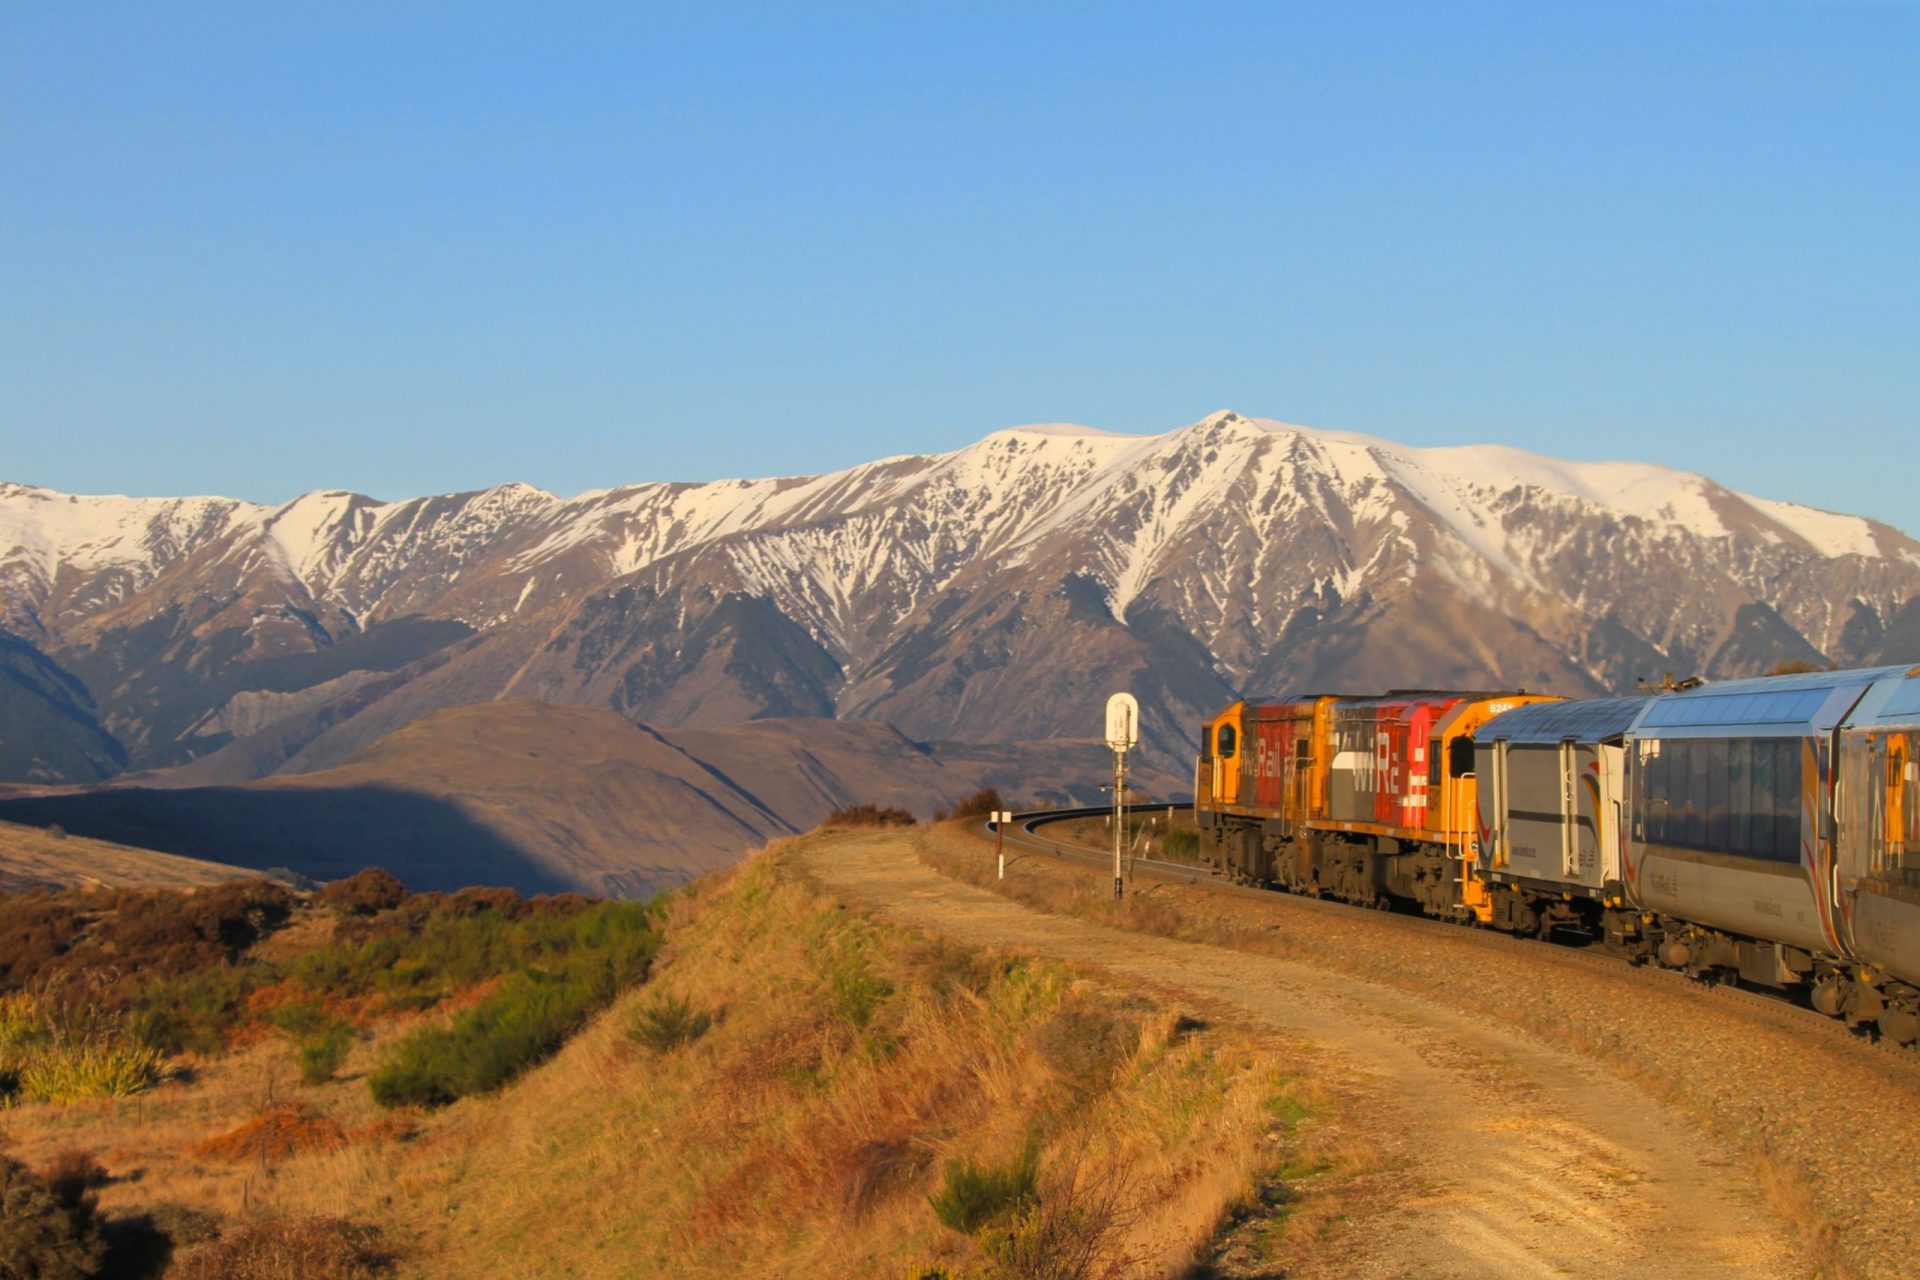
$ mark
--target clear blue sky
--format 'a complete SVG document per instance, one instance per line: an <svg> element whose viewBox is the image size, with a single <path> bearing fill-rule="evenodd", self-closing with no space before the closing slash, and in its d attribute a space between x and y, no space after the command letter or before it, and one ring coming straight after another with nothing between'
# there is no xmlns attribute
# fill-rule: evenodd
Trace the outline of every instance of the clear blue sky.
<svg viewBox="0 0 1920 1280"><path fill-rule="evenodd" d="M1740 489L1883 517L1915 533L1913 446L1920 442L1920 3L1740 1L1648 4L875 5L77 4L48 1L0 9L0 477L89 492L218 492L270 501L327 486L397 497L522 479L562 493L627 481L826 470L883 454L951 448L1018 421L1071 420L1126 431L1163 431L1221 407L1422 444L1500 441L1570 457L1634 457L1703 471Z"/></svg>

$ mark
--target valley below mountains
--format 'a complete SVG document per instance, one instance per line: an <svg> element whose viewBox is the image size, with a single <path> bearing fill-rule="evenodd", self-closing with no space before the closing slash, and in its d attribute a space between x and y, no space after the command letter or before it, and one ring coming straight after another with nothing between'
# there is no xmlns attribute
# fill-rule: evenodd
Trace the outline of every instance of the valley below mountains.
<svg viewBox="0 0 1920 1280"><path fill-rule="evenodd" d="M71 815L84 806L71 788L112 784L112 808L173 830L196 799L391 785L381 771L416 777L411 752L455 752L451 780L507 771L533 787L545 740L564 751L613 741L665 790L726 811L711 840L736 850L815 821L843 798L904 803L922 813L988 781L1016 801L1094 797L1106 764L1096 736L1106 695L1127 688L1141 700L1145 783L1157 797L1185 789L1197 721L1236 695L1421 686L1517 687L1581 695L1663 675L1751 676L1782 660L1847 664L1920 659L1920 543L1878 522L1735 493L1702 476L1631 462L1564 462L1502 447L1420 448L1221 413L1156 437L1069 426L1014 427L948 454L888 458L821 476L629 485L561 499L525 485L392 502L325 490L273 507L224 498L101 498L0 483L0 781L70 793L10 801ZM564 850L632 840L612 817L600 835L546 833L521 885L621 886L620 869ZM635 884L677 881L694 870L642 852L629 858ZM175 851L230 861L246 852L201 831ZM553 767L539 788L592 792L591 771ZM644 802L616 788L580 804L608 813Z"/></svg>

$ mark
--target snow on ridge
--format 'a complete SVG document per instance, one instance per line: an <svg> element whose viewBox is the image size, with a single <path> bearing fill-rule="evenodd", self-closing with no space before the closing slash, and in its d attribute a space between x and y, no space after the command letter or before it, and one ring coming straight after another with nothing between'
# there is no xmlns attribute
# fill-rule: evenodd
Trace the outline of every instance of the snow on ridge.
<svg viewBox="0 0 1920 1280"><path fill-rule="evenodd" d="M1740 499L1811 545L1823 556L1836 557L1847 555L1878 557L1882 552L1870 522L1863 517L1834 513L1794 503L1737 494Z"/></svg>
<svg viewBox="0 0 1920 1280"><path fill-rule="evenodd" d="M353 509L357 496L338 490L324 490L300 495L265 516L261 526L266 539L293 577L312 588L319 585L315 573L327 557L327 551L338 552L338 534L343 521Z"/></svg>
<svg viewBox="0 0 1920 1280"><path fill-rule="evenodd" d="M1081 438L1094 439L1105 438L1134 439L1139 437L1077 423L1054 422L1016 425L991 432L985 439L1006 436L1033 436L1055 438Z"/></svg>
<svg viewBox="0 0 1920 1280"><path fill-rule="evenodd" d="M25 554L47 578L59 564L81 569L152 565L167 551L176 550L197 533L210 535L257 520L265 508L235 500L209 496L173 498L141 498L118 495L71 495L35 486L8 485L0 489L0 554Z"/></svg>
<svg viewBox="0 0 1920 1280"><path fill-rule="evenodd" d="M941 554L1022 556L1046 539L1096 525L1118 510L1132 513L1114 545L1103 548L1118 610L1147 586L1170 547L1208 520L1236 482L1250 485L1248 501L1272 503L1276 486L1324 510L1326 494L1342 493L1356 516L1379 515L1404 491L1493 569L1532 586L1526 543L1514 541L1493 509L1515 489L1665 524L1707 539L1730 535L1719 513L1731 497L1751 505L1765 524L1827 556L1884 554L1870 521L1726 491L1698 474L1646 463L1568 461L1504 445L1411 446L1360 433L1319 429L1222 410L1158 435L1120 433L1069 422L1009 426L953 452L899 455L813 476L629 485L561 498L522 481L431 499L384 502L338 490L317 490L275 507L222 498L73 497L34 487L0 483L0 554L50 573L62 562L82 569L124 564L157 566L215 536L253 536L312 591L367 577L371 562L383 579L400 570L405 547L439 546L463 562L483 548L492 527L515 527L529 534L501 567L519 573L582 546L614 577L725 536L869 514L891 520L909 503L914 516L938 530Z"/></svg>

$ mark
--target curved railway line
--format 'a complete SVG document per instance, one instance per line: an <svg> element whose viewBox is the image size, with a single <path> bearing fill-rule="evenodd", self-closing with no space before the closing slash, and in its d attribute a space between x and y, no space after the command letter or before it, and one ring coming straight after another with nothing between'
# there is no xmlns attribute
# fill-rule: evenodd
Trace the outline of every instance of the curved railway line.
<svg viewBox="0 0 1920 1280"><path fill-rule="evenodd" d="M1693 978L1684 972L1642 964L1591 947L1591 939L1575 945L1566 931L1558 931L1556 941L1528 938L1488 929L1470 928L1408 912L1362 908L1352 904L1227 881L1206 867L1135 856L1130 862L1135 873L1155 880L1207 885L1212 891L1307 911L1335 912L1344 917L1362 913L1383 927L1418 934L1439 931L1451 939L1472 938L1476 944L1538 959L1549 954L1564 963L1588 966L1668 991L1689 990L1704 998L1733 1003L1756 1016L1790 1029L1812 1030L1870 1052L1870 1060L1898 1067L1904 1084L1920 1083L1920 1053L1883 1040L1865 1025L1851 1027L1800 1002L1789 992L1771 992ZM1110 866L1111 853L1041 834L1040 828L1066 822L1106 817L1111 811L1107 806L1016 812L1004 835L1009 848ZM1191 804L1141 806L1137 811L1192 810ZM982 832L991 839L1001 835L993 821L981 823Z"/></svg>

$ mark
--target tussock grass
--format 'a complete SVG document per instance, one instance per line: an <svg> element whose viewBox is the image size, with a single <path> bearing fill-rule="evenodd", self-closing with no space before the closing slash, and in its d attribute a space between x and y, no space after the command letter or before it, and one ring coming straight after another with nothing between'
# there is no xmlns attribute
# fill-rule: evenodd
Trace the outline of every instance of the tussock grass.
<svg viewBox="0 0 1920 1280"><path fill-rule="evenodd" d="M1037 1201L1040 1143L1036 1134L1028 1139L1010 1160L995 1164L978 1164L966 1158L947 1164L942 1189L929 1199L935 1215L944 1226L965 1235L974 1235L1001 1220L1021 1214Z"/></svg>
<svg viewBox="0 0 1920 1280"><path fill-rule="evenodd" d="M0 998L0 1108L35 1102L65 1103L132 1096L154 1086L165 1074L166 1056L128 1034L118 1020L88 1012L77 1014L53 1008L33 996L18 994Z"/></svg>
<svg viewBox="0 0 1920 1280"><path fill-rule="evenodd" d="M628 1025L627 1034L631 1041L656 1053L668 1052L700 1039L713 1025L713 1015L697 1010L684 997L662 996L650 1004L639 1009Z"/></svg>

